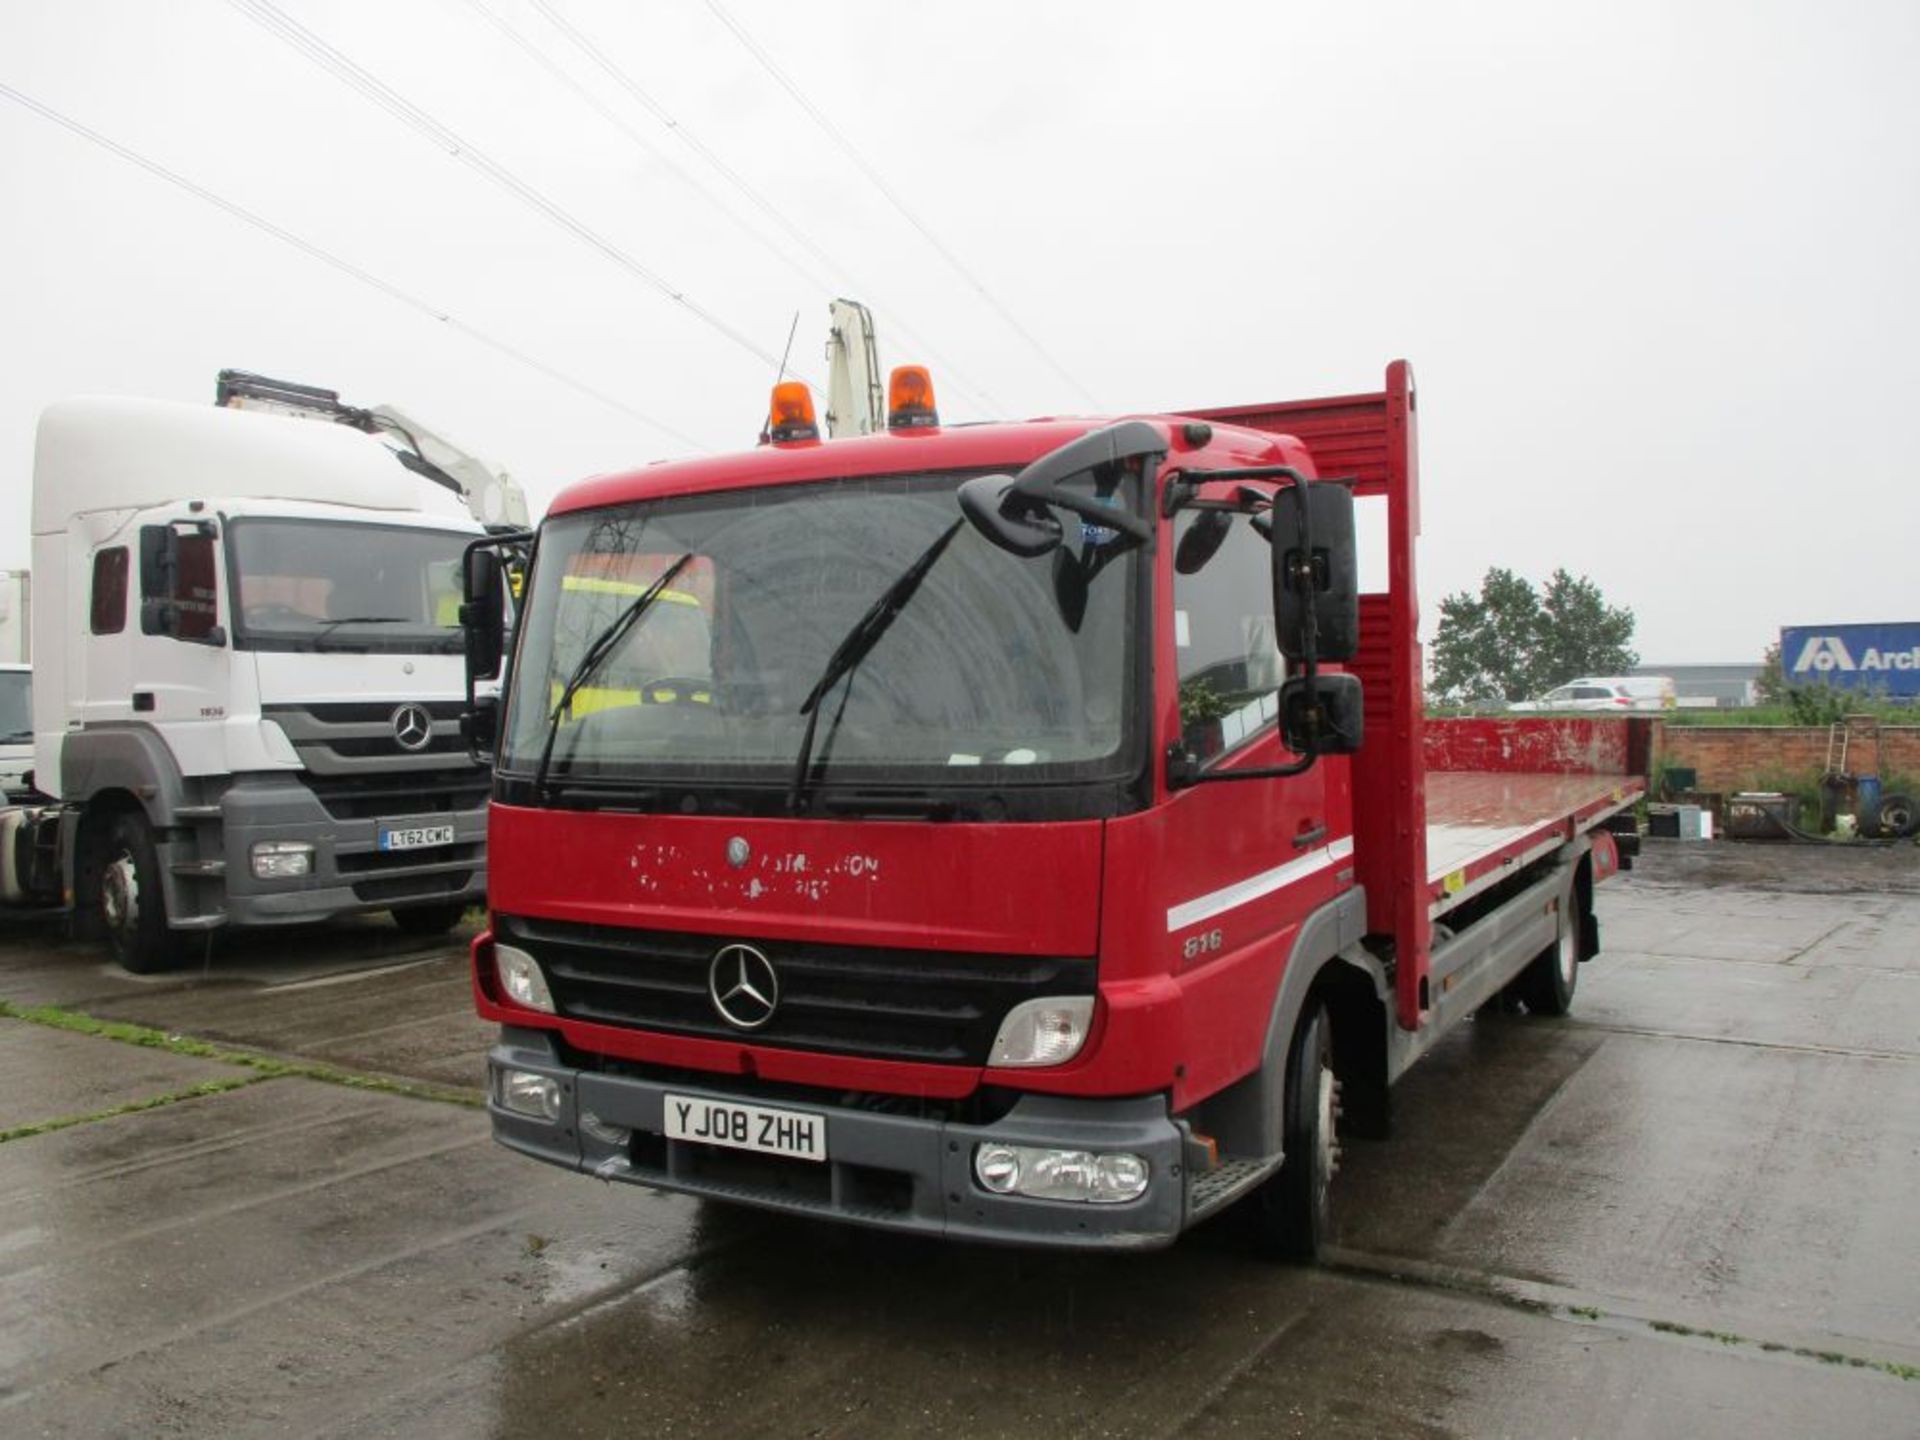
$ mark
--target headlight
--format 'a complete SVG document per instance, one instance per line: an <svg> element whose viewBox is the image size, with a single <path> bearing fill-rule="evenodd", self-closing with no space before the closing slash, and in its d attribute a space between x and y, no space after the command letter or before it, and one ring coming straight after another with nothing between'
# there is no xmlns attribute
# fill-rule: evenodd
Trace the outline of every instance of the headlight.
<svg viewBox="0 0 1920 1440"><path fill-rule="evenodd" d="M515 1114L550 1122L558 1121L562 1108L559 1082L540 1074L514 1069L497 1070L496 1100L501 1107Z"/></svg>
<svg viewBox="0 0 1920 1440"><path fill-rule="evenodd" d="M1089 1033L1094 1006L1093 996L1061 996L1026 1001L1014 1007L1005 1018L995 1038L988 1062L990 1066L1011 1067L1053 1066L1068 1061L1080 1051Z"/></svg>
<svg viewBox="0 0 1920 1440"><path fill-rule="evenodd" d="M496 974L502 991L508 998L525 1007L548 1013L555 1012L555 1006L538 962L528 953L514 947L496 944L494 948Z"/></svg>
<svg viewBox="0 0 1920 1440"><path fill-rule="evenodd" d="M251 851L251 867L254 877L260 879L304 878L311 874L314 849L311 843L292 841L262 841L253 845Z"/></svg>
<svg viewBox="0 0 1920 1440"><path fill-rule="evenodd" d="M1140 1198L1148 1186L1151 1168L1143 1157L1127 1152L1103 1153L987 1143L976 1147L974 1159L975 1176L983 1188L998 1194L1015 1194L1035 1198L1100 1203L1122 1203Z"/></svg>

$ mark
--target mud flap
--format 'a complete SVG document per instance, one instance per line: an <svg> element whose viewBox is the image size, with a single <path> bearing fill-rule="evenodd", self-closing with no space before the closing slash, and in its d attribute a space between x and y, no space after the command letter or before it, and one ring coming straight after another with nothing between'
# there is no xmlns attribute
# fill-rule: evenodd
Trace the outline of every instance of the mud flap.
<svg viewBox="0 0 1920 1440"><path fill-rule="evenodd" d="M1597 915L1588 909L1579 916L1579 959L1583 962L1596 958L1600 951L1600 930Z"/></svg>

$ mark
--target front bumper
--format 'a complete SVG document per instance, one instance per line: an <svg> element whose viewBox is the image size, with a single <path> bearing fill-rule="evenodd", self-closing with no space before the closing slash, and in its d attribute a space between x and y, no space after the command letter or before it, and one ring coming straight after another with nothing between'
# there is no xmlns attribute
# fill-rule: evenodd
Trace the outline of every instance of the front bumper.
<svg viewBox="0 0 1920 1440"><path fill-rule="evenodd" d="M562 1062L546 1032L507 1028L489 1055L491 1072L507 1067L550 1076L562 1087L562 1113L550 1124L489 1105L495 1139L507 1147L546 1162L608 1179L875 1227L968 1240L1072 1248L1153 1248L1171 1243L1186 1220L1186 1132L1168 1113L1165 1096L1095 1100L1034 1095L1021 1098L1004 1118L982 1126L730 1092L719 1075L702 1085L581 1071ZM1064 1202L995 1194L980 1187L973 1177L974 1147L987 1142L1131 1152L1148 1160L1149 1186L1139 1199L1119 1205ZM669 1092L824 1113L830 1159L824 1162L780 1158L665 1138L664 1098ZM582 1110L634 1133L630 1143L616 1148L586 1133L578 1122Z"/></svg>
<svg viewBox="0 0 1920 1440"><path fill-rule="evenodd" d="M228 788L222 800L223 883L219 896L230 924L248 926L296 923L337 915L451 902L483 904L486 892L486 814L484 800L471 808L421 810L411 796L398 796L390 809L368 817L331 815L320 796L293 776L247 777ZM313 845L312 873L298 878L260 879L251 872L252 846L261 841L300 841ZM378 831L382 826L453 825L452 845L405 852L379 852ZM431 793L431 776L421 788Z"/></svg>

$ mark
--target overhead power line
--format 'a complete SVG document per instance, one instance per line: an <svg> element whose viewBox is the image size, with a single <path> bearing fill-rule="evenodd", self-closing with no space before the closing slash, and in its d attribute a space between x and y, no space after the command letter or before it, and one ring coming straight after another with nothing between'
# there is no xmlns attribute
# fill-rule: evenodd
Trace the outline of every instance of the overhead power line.
<svg viewBox="0 0 1920 1440"><path fill-rule="evenodd" d="M853 276L775 204L645 89L587 33L568 19L548 0L529 0L532 5L557 32L748 201L823 266L849 280L852 291L874 309L884 312L901 333L964 390L984 402L989 413L1006 414L1008 410L983 386L976 383L900 320L898 313Z"/></svg>
<svg viewBox="0 0 1920 1440"><path fill-rule="evenodd" d="M274 5L271 0L228 0L240 12L335 77L536 211L672 301L734 344L772 368L778 365L777 357L693 299L687 293L472 144Z"/></svg>
<svg viewBox="0 0 1920 1440"><path fill-rule="evenodd" d="M629 417L694 450L705 451L709 449L671 425L483 331L348 260L230 200L0 80L0 94L75 135L390 298L544 376Z"/></svg>
<svg viewBox="0 0 1920 1440"><path fill-rule="evenodd" d="M1101 408L1098 399L1067 370L906 203L847 136L800 89L797 84L717 0L705 0L710 11L865 176L878 192L1003 320L1057 375L1096 408ZM545 0L533 0L544 13L548 8Z"/></svg>
<svg viewBox="0 0 1920 1440"><path fill-rule="evenodd" d="M789 248L780 245L728 207L707 185L653 142L614 109L551 58L483 0L465 0L468 5L529 60L623 134L635 146L710 203L718 211L808 285L824 293L833 290L833 283L799 265Z"/></svg>

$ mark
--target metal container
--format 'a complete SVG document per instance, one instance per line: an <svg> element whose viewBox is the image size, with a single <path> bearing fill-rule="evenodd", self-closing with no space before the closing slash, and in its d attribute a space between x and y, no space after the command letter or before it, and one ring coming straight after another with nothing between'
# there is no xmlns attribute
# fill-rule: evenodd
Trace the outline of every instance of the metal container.
<svg viewBox="0 0 1920 1440"><path fill-rule="evenodd" d="M1728 798L1725 830L1729 838L1749 840L1789 839L1790 829L1797 821L1798 802L1796 797L1778 792L1738 792Z"/></svg>

